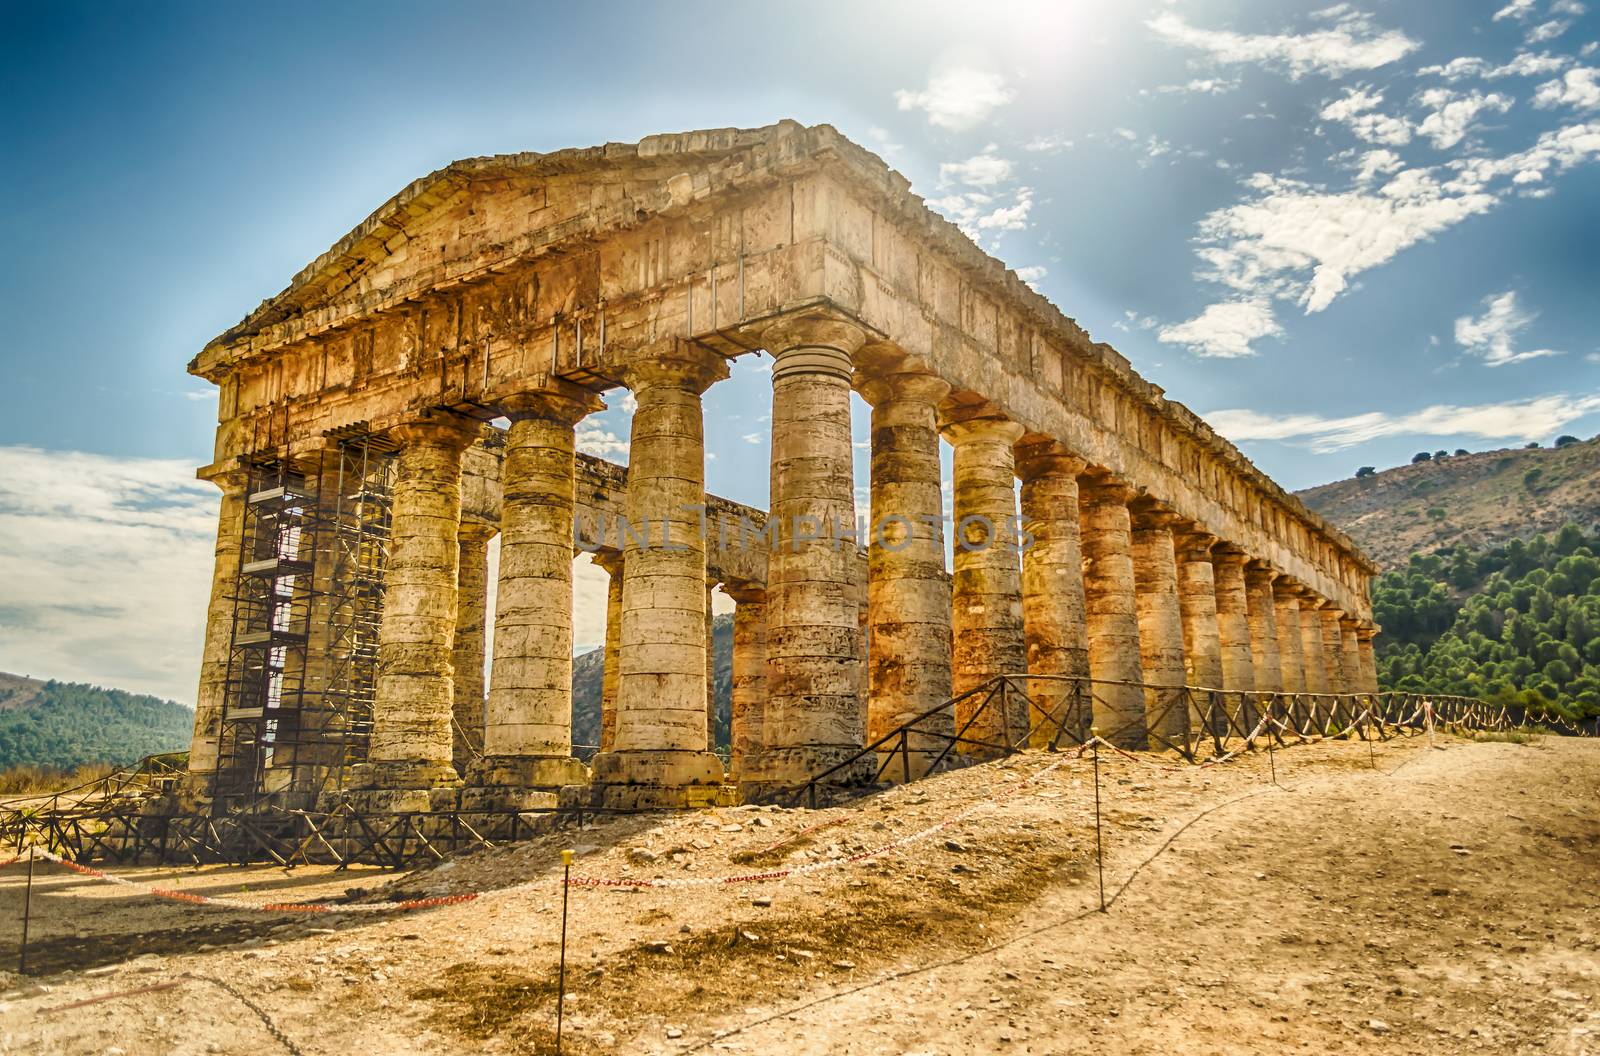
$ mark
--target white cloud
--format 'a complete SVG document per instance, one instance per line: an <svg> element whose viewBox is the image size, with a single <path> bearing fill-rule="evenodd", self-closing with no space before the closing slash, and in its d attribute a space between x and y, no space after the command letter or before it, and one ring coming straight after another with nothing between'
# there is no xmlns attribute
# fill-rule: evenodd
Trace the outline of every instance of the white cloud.
<svg viewBox="0 0 1600 1056"><path fill-rule="evenodd" d="M1048 275L1048 269L1040 265L1031 265L1015 268L1015 272L1019 279L1031 286L1036 286L1037 282Z"/></svg>
<svg viewBox="0 0 1600 1056"><path fill-rule="evenodd" d="M579 423L575 431L575 448L580 452L604 458L627 460L630 443L597 422L590 420Z"/></svg>
<svg viewBox="0 0 1600 1056"><path fill-rule="evenodd" d="M749 444L761 444L766 438L762 433L749 433L743 435L740 439Z"/></svg>
<svg viewBox="0 0 1600 1056"><path fill-rule="evenodd" d="M1072 140L1054 135L1041 135L1036 136L1024 145L1023 149L1029 152L1054 154L1071 148L1075 145Z"/></svg>
<svg viewBox="0 0 1600 1056"><path fill-rule="evenodd" d="M1360 155L1356 178L1359 183L1367 183L1380 176L1395 172L1403 166L1402 158L1393 151L1385 149L1367 151Z"/></svg>
<svg viewBox="0 0 1600 1056"><path fill-rule="evenodd" d="M995 152L998 148L996 144L990 144L979 154L960 162L945 162L940 164L940 182L954 181L973 186L992 186L1006 181L1011 177L1013 166L1011 161L998 156Z"/></svg>
<svg viewBox="0 0 1600 1056"><path fill-rule="evenodd" d="M987 193L975 191L955 194L926 201L929 206L939 211L955 223L971 238L977 240L985 233L997 233L1013 230L1024 230L1028 225L1027 218L1031 210L1033 190L1028 187L1021 187L1012 192Z"/></svg>
<svg viewBox="0 0 1600 1056"><path fill-rule="evenodd" d="M893 156L902 150L902 145L893 141L892 135L885 129L879 126L872 126L867 129L867 136L875 145L875 149L884 156Z"/></svg>
<svg viewBox="0 0 1600 1056"><path fill-rule="evenodd" d="M1456 318L1454 332L1457 344L1480 357L1491 367L1560 354L1556 351L1548 349L1517 351L1513 346L1517 335L1535 320L1536 314L1523 311L1517 307L1515 291L1508 291L1485 298L1483 314L1476 317L1469 315Z"/></svg>
<svg viewBox="0 0 1600 1056"><path fill-rule="evenodd" d="M1314 72L1335 78L1351 71L1375 69L1396 62L1420 46L1400 31L1378 31L1363 14L1340 12L1340 21L1332 28L1300 34L1248 34L1194 27L1174 12L1162 13L1148 23L1149 27L1169 43L1201 51L1220 63L1255 64L1285 71L1292 79Z"/></svg>
<svg viewBox="0 0 1600 1056"><path fill-rule="evenodd" d="M1208 358L1238 358L1255 355L1251 343L1259 338L1282 336L1282 328L1276 321L1270 305L1263 300L1242 300L1209 305L1199 316L1184 322L1164 327L1158 333L1158 340L1163 343L1184 345L1200 356Z"/></svg>
<svg viewBox="0 0 1600 1056"><path fill-rule="evenodd" d="M1572 24L1571 20L1565 19L1550 20L1530 28L1525 35L1525 40L1530 44L1542 43L1555 39L1563 34Z"/></svg>
<svg viewBox="0 0 1600 1056"><path fill-rule="evenodd" d="M1533 106L1540 108L1550 108L1558 106L1570 106L1583 109L1600 108L1600 69L1589 67L1580 67L1566 71L1562 78L1545 82L1539 86L1533 100Z"/></svg>
<svg viewBox="0 0 1600 1056"><path fill-rule="evenodd" d="M0 669L42 678L83 681L190 702L194 700L205 612L209 596L220 495L215 485L194 479L194 466L187 461L128 458L9 445L0 449L0 582L6 584L0 606Z"/></svg>
<svg viewBox="0 0 1600 1056"><path fill-rule="evenodd" d="M1122 319L1113 322L1113 327L1131 333L1134 329L1151 330L1156 328L1160 325L1158 320L1152 316L1142 316L1132 310L1125 310Z"/></svg>
<svg viewBox="0 0 1600 1056"><path fill-rule="evenodd" d="M1600 157L1600 122L1568 126L1542 134L1533 147L1503 156L1458 159L1437 167L1401 169L1384 182L1361 182L1342 190L1271 174L1256 174L1245 182L1252 195L1244 202L1209 213L1199 224L1199 277L1224 284L1248 301L1294 300L1308 313L1324 310L1360 273L1386 263L1398 253L1500 203L1509 194L1539 193L1539 185L1548 175Z"/></svg>
<svg viewBox="0 0 1600 1056"><path fill-rule="evenodd" d="M894 93L900 110L925 110L931 124L955 131L967 129L982 123L995 110L1011 101L1015 95L999 74L965 67L957 67L933 75L925 88L918 90L899 90Z"/></svg>
<svg viewBox="0 0 1600 1056"><path fill-rule="evenodd" d="M1202 416L1221 434L1237 442L1253 440L1273 440L1305 446L1318 453L1329 453L1390 436L1445 437L1468 436L1500 440L1524 441L1541 438L1586 415L1600 411L1600 394L1584 396L1557 395L1473 406L1437 405L1404 414L1377 412L1334 418L1311 415L1274 416L1246 409L1218 410Z"/></svg>
<svg viewBox="0 0 1600 1056"><path fill-rule="evenodd" d="M1492 16L1492 21L1500 21L1507 18L1514 18L1521 19L1532 13L1537 0L1512 0Z"/></svg>
<svg viewBox="0 0 1600 1056"><path fill-rule="evenodd" d="M1237 89L1242 82L1237 78L1210 77L1192 79L1182 84L1161 85L1153 89L1153 94L1187 94L1220 95Z"/></svg>
<svg viewBox="0 0 1600 1056"><path fill-rule="evenodd" d="M1410 141L1412 133L1410 124L1404 119L1373 112L1383 99L1382 93L1363 89L1352 89L1343 97L1325 105L1319 114L1322 119L1346 124L1357 137L1369 142L1387 145L1404 145Z"/></svg>
<svg viewBox="0 0 1600 1056"><path fill-rule="evenodd" d="M1487 112L1506 113L1514 103L1510 97L1497 93L1483 93L1474 91L1459 93L1443 88L1432 88L1421 93L1417 100L1431 111L1417 127L1418 134L1431 140L1436 148L1445 149L1453 147L1464 138L1480 114Z"/></svg>
<svg viewBox="0 0 1600 1056"><path fill-rule="evenodd" d="M1453 82L1470 77L1480 77L1492 80L1515 76L1542 76L1557 72L1567 67L1573 61L1567 56L1548 53L1520 52L1502 66L1492 66L1480 57L1459 57L1445 64L1424 67L1418 70L1418 76L1436 75Z"/></svg>

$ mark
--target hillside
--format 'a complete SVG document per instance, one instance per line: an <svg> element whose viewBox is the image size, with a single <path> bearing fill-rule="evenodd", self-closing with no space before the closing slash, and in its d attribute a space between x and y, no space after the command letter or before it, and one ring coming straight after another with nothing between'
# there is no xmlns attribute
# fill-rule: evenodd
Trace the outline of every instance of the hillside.
<svg viewBox="0 0 1600 1056"><path fill-rule="evenodd" d="M595 649L574 658L572 682L573 698L573 743L579 756L587 759L599 742L604 649ZM731 717L732 643L733 618L731 614L719 614L713 620L713 643L715 656L714 687L716 702L713 748L726 750L730 742Z"/></svg>
<svg viewBox="0 0 1600 1056"><path fill-rule="evenodd" d="M188 746L193 724L192 710L174 702L86 684L36 680L0 672L0 772L20 765L69 770L91 763L127 764L153 753L182 750Z"/></svg>
<svg viewBox="0 0 1600 1056"><path fill-rule="evenodd" d="M1481 552L1515 539L1528 540L1540 533L1553 534L1569 522L1589 531L1600 524L1600 441L1600 437L1556 448L1506 449L1436 458L1297 492L1307 505L1346 532L1386 570L1403 566L1412 553L1433 553L1460 545Z"/></svg>

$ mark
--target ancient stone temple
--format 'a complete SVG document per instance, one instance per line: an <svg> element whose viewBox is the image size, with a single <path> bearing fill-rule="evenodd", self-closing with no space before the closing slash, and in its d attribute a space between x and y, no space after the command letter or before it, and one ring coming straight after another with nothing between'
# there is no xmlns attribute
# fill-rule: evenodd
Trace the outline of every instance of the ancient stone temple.
<svg viewBox="0 0 1600 1056"><path fill-rule="evenodd" d="M1120 744L1141 748L1195 735L1206 694L1245 716L1260 695L1375 692L1368 561L1352 543L913 195L906 180L829 127L785 124L657 136L632 144L462 160L410 184L194 359L189 369L221 389L215 460L199 472L223 492L188 790L196 804L340 794L375 810L424 810L443 802L516 810L572 800L614 807L685 806L790 786L826 770L838 784L871 780L878 769L860 749L922 717L888 776L917 777L961 736L960 753L1084 736L1091 723ZM771 356L771 477L766 511L705 495L703 397L739 356ZM601 745L587 764L574 759L572 739L572 560L584 549L610 574ZM718 584L735 601L733 735L726 759L709 739L707 589ZM627 468L575 453L577 423L628 393L634 406ZM852 392L871 405L870 525L857 536L850 425ZM485 640L489 540L500 546L492 641ZM999 675L1028 687L1021 700L980 706ZM953 447L953 517L945 521L940 442Z"/></svg>

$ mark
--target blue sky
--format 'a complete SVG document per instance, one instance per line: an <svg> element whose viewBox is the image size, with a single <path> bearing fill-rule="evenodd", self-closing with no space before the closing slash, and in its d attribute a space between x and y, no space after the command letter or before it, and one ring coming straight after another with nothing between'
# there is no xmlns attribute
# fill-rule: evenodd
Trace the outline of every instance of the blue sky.
<svg viewBox="0 0 1600 1056"><path fill-rule="evenodd" d="M4 344L0 346L0 670L96 680L192 700L215 494L188 476L208 459L216 405L209 386L184 374L185 361L409 180L462 156L634 140L654 132L794 120L831 123L910 177L916 190L1174 397L1204 415L1280 482L1298 488L1407 460L1416 449L1495 447L1600 431L1600 16L1576 1L1307 4L1184 1L1169 3L670 4L98 5L8 5L3 49ZM766 373L748 361L708 395L711 488L758 505L766 502ZM621 406L584 424L589 448L625 458L626 416ZM593 640L593 620L581 595L578 639Z"/></svg>

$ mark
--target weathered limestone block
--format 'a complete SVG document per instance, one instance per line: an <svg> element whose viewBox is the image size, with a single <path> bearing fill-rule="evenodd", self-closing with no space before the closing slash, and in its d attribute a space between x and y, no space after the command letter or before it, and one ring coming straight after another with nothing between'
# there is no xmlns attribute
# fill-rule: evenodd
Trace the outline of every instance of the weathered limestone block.
<svg viewBox="0 0 1600 1056"><path fill-rule="evenodd" d="M1359 666L1361 677L1360 691L1366 693L1378 693L1379 688L1373 641L1378 629L1371 624L1359 625L1357 631L1359 658Z"/></svg>
<svg viewBox="0 0 1600 1056"><path fill-rule="evenodd" d="M1094 679L1093 723L1107 741L1125 748L1143 749L1148 745L1143 690L1136 684L1143 681L1139 618L1136 605L1129 502L1134 493L1125 485L1101 478L1087 477L1080 479L1080 521L1086 621L1090 668Z"/></svg>
<svg viewBox="0 0 1600 1056"><path fill-rule="evenodd" d="M1208 722L1201 724L1218 735L1225 730L1228 702L1214 692L1225 687L1215 573L1211 553L1216 541L1214 537L1191 529L1175 533L1179 601L1182 619L1187 684L1196 688L1195 702Z"/></svg>
<svg viewBox="0 0 1600 1056"><path fill-rule="evenodd" d="M1258 562L1247 564L1245 574L1256 688L1259 693L1277 693L1283 691L1282 670L1273 585L1277 575L1270 567Z"/></svg>
<svg viewBox="0 0 1600 1056"><path fill-rule="evenodd" d="M1227 703L1231 715L1241 711L1248 713L1247 698L1241 695L1255 692L1254 656L1248 607L1245 567L1248 557L1236 547L1220 544L1213 549L1213 569L1216 586L1216 608L1222 670L1223 688L1228 691Z"/></svg>
<svg viewBox="0 0 1600 1056"><path fill-rule="evenodd" d="M1132 546L1142 664L1144 675L1147 724L1153 737L1158 735L1169 747L1187 744L1191 726L1189 695L1183 688L1187 672L1173 533L1177 518L1143 499L1132 505Z"/></svg>
<svg viewBox="0 0 1600 1056"><path fill-rule="evenodd" d="M458 773L465 773L468 766L482 754L485 717L485 683L488 546L497 529L491 524L463 520L458 535L459 562L457 612L452 662L454 671L453 761Z"/></svg>
<svg viewBox="0 0 1600 1056"><path fill-rule="evenodd" d="M1024 674L1028 667L1023 625L1014 446L1025 430L1016 422L986 416L946 422L943 431L953 448L952 488L955 535L952 582L952 692L958 696L1002 674ZM956 729L979 744L961 744L957 751L983 758L999 754L1000 746L1017 744L1028 734L1028 708L1013 694L996 692L984 707L986 692L956 702Z"/></svg>
<svg viewBox="0 0 1600 1056"><path fill-rule="evenodd" d="M611 550L594 553L593 562L608 573L606 627L603 658L600 751L609 751L613 748L616 724L616 702L620 668L619 661L624 574L622 555Z"/></svg>
<svg viewBox="0 0 1600 1056"><path fill-rule="evenodd" d="M207 613L193 734L188 763L190 778L185 792L197 798L208 798L218 763L221 719L227 687L229 654L234 623L234 598L239 567L244 504L249 474L242 468L229 468L208 477L221 491L211 593Z"/></svg>
<svg viewBox="0 0 1600 1056"><path fill-rule="evenodd" d="M724 584L724 590L735 602L733 641L729 778L735 782L759 779L760 757L763 740L762 727L766 696L766 633L765 588L746 584Z"/></svg>
<svg viewBox="0 0 1600 1056"><path fill-rule="evenodd" d="M1058 676L1069 681L1031 677L1027 683L1033 709L1030 719L1035 747L1047 746L1064 731L1063 744L1087 738L1092 721L1089 652L1086 627L1082 553L1080 537L1078 478L1087 464L1055 442L1023 443L1017 447L1018 468L1022 483L1020 500L1023 529L1032 542L1023 552L1021 579L1027 671L1032 676Z"/></svg>
<svg viewBox="0 0 1600 1056"><path fill-rule="evenodd" d="M1329 604L1318 610L1321 622L1324 663L1331 693L1342 694L1352 692L1353 687L1344 669L1341 621L1345 614L1339 609Z"/></svg>
<svg viewBox="0 0 1600 1056"><path fill-rule="evenodd" d="M770 519L776 522L775 542L769 552L767 582L767 701L762 724L761 782L779 786L796 783L839 763L865 745L864 710L859 699L863 650L859 621L850 403L851 354L863 339L858 328L825 320L800 319L768 332L763 338L774 355ZM831 780L844 785L870 777L871 759L863 759L859 767L839 771Z"/></svg>
<svg viewBox="0 0 1600 1056"><path fill-rule="evenodd" d="M594 394L569 383L550 381L547 386L504 401L501 408L510 419L502 471L501 546L490 690L485 722L484 758L475 782L485 786L552 790L588 780L587 768L571 756L572 583L575 452L574 426L586 415L604 406Z"/></svg>
<svg viewBox="0 0 1600 1056"><path fill-rule="evenodd" d="M892 730L946 702L951 695L951 588L946 570L937 403L949 393L949 384L929 374L897 372L872 377L859 384L860 395L872 406L871 493L868 592L868 635L871 641L867 741L875 741ZM907 757L885 770L889 778L920 777L948 743L933 736L912 736L907 745ZM949 736L955 732L954 715L947 710L922 721L917 730Z"/></svg>
<svg viewBox="0 0 1600 1056"><path fill-rule="evenodd" d="M632 363L623 377L638 402L632 421L626 512L631 525L651 524L650 542L630 533L625 541L616 728L613 749L596 755L592 765L602 804L615 807L680 806L713 800L724 777L720 760L708 750L705 719L706 682L705 619L706 550L699 517L704 501L703 391L729 373L725 359L683 342L674 342L657 356Z"/></svg>
<svg viewBox="0 0 1600 1056"><path fill-rule="evenodd" d="M437 416L398 427L391 432L400 445L391 497L391 532L384 601L379 631L378 676L367 762L353 768L349 784L358 789L419 790L454 783L458 776L452 765L453 670L452 657L457 600L461 453L477 436L476 423Z"/></svg>
<svg viewBox="0 0 1600 1056"><path fill-rule="evenodd" d="M1283 691L1287 693L1302 693L1307 691L1307 681L1302 656L1302 637L1294 631L1300 626L1300 588L1289 580L1280 578L1273 585L1276 624L1280 632L1278 637Z"/></svg>
<svg viewBox="0 0 1600 1056"><path fill-rule="evenodd" d="M1304 671L1308 693L1325 694L1332 692L1323 640L1322 618L1318 610L1319 600L1309 596L1304 599L1299 611Z"/></svg>
<svg viewBox="0 0 1600 1056"><path fill-rule="evenodd" d="M1340 674L1349 693L1357 693L1366 692L1362 669L1361 650L1358 638L1359 622L1346 614L1340 621L1341 637Z"/></svg>

